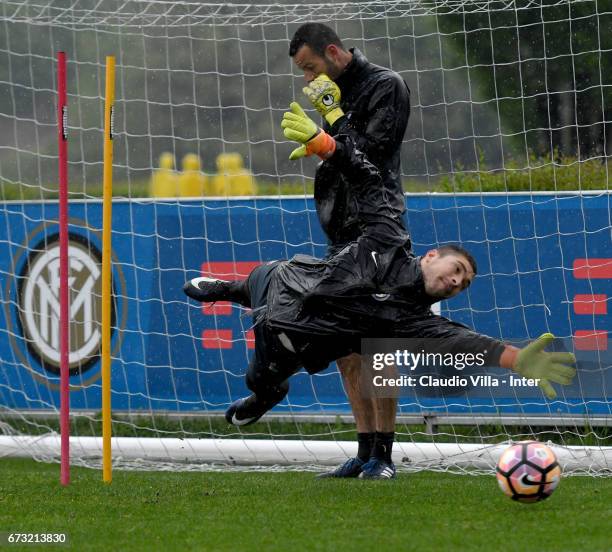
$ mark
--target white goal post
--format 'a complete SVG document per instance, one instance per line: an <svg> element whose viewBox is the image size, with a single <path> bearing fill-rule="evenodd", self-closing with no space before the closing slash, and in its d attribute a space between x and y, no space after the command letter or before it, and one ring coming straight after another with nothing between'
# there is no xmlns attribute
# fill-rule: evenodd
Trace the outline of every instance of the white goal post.
<svg viewBox="0 0 612 552"><path fill-rule="evenodd" d="M490 471L506 443L530 438L551 442L567 472L595 475L612 474L612 345L609 338L612 289L612 201L610 179L612 80L612 0L447 0L310 4L274 3L225 4L134 0L5 0L0 7L0 267L3 309L0 325L0 457L29 456L46 461L59 458L58 417L57 175L55 54L67 52L70 209L72 454L76 464L100 466L100 347L101 285L99 279L102 224L101 200L105 55L117 58L114 137L112 397L115 465L140 469L314 469L340 462L356 452L351 411L336 367L311 377L302 372L292 378L289 397L253 428L229 428L221 415L231 402L247 393L243 377L254 346L249 312L223 303L201 308L181 293L182 282L193 276L245 277L257 264L302 253L323 257L326 246L312 199L314 160L288 161L291 146L280 130L281 115L293 99L308 107L302 92L303 79L288 55L290 38L302 22L321 21L335 28L347 47L360 49L370 61L396 70L411 88L411 114L402 152L402 176L406 188L407 219L416 253L451 242L467 247L479 262L479 275L467 293L438 305L442 314L499 339L522 344L548 331L557 335L559 349L575 351L580 364L576 381L550 402L536 389L480 389L400 396L394 458L401 470L425 469ZM234 179L238 193L219 184Z"/></svg>

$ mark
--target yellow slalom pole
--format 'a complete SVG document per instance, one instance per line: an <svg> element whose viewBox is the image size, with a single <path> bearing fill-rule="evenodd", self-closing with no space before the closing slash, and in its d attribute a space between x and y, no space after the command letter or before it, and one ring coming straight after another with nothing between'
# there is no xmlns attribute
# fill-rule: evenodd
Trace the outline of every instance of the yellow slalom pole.
<svg viewBox="0 0 612 552"><path fill-rule="evenodd" d="M111 234L112 212L112 181L113 159L113 113L115 78L115 56L106 56L106 83L104 129L104 158L103 181L103 230L102 253L102 395L103 441L103 481L109 484L112 480L111 425L111 308L112 301L111 288Z"/></svg>

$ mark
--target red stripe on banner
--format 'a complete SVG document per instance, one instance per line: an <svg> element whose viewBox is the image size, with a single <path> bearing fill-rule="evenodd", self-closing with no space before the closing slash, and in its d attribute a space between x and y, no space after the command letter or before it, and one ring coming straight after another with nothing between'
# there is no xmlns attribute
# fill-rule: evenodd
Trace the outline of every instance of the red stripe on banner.
<svg viewBox="0 0 612 552"><path fill-rule="evenodd" d="M233 334L232 330L209 330L211 329L202 331L202 347L206 349L231 349L233 346Z"/></svg>
<svg viewBox="0 0 612 552"><path fill-rule="evenodd" d="M254 349L255 347L255 340L254 331L252 330L248 330L245 335L245 337L247 344L247 348L250 349Z"/></svg>
<svg viewBox="0 0 612 552"><path fill-rule="evenodd" d="M227 280L235 280L247 278L250 273L253 269L262 263L258 261L242 261L238 262L230 261L224 261L220 262L204 262L201 267L202 276L217 278Z"/></svg>
<svg viewBox="0 0 612 552"><path fill-rule="evenodd" d="M584 315L584 314L591 315L603 315L607 314L607 296L604 294L579 294L574 296L573 305L575 314Z"/></svg>
<svg viewBox="0 0 612 552"><path fill-rule="evenodd" d="M212 303L204 303L202 307L203 314L208 315L231 315L233 303L229 302L223 301L222 302Z"/></svg>
<svg viewBox="0 0 612 552"><path fill-rule="evenodd" d="M223 261L221 262L206 262L201 265L201 275L208 277L226 280L241 280L246 279L252 270L261 264L259 261L251 261L231 262ZM202 334L202 346L206 349L230 349L234 346L232 330L204 330ZM221 301L213 304L204 304L201 311L206 315L232 315L232 302ZM248 349L254 349L254 336L253 331L247 331L245 337Z"/></svg>
<svg viewBox="0 0 612 552"><path fill-rule="evenodd" d="M573 268L574 277L578 279L612 279L612 258L596 258L592 259L574 259Z"/></svg>
<svg viewBox="0 0 612 552"><path fill-rule="evenodd" d="M600 351L604 351L608 349L608 332L604 330L579 330L574 333L574 346L576 350L593 351L597 350Z"/></svg>

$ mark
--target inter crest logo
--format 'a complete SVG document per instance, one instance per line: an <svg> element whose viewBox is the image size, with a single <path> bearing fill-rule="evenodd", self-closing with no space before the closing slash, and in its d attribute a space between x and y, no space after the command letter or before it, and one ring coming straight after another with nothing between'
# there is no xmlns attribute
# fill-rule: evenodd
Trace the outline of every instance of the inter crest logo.
<svg viewBox="0 0 612 552"><path fill-rule="evenodd" d="M60 283L59 268L59 238L57 234L45 238L33 248L22 270L18 285L18 315L23 335L30 351L39 361L42 367L55 374L59 373L60 359L60 317L59 294ZM71 376L82 373L98 360L101 346L101 253L81 235L71 234L69 241L69 287L70 305L69 310L70 342L69 363ZM111 304L112 319L115 311Z"/></svg>

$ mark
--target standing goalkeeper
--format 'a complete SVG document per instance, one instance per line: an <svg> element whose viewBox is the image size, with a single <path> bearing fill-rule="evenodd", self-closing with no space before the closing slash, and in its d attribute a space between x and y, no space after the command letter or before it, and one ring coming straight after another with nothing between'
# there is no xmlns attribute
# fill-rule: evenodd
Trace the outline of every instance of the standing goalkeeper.
<svg viewBox="0 0 612 552"><path fill-rule="evenodd" d="M410 94L407 85L397 73L369 62L358 49L346 50L336 33L330 28L320 23L307 23L298 28L291 40L289 54L295 63L303 72L308 84L304 91L318 112L325 118L327 130L333 135L349 134L357 146L380 171L384 205L402 221L405 210L405 200L401 182L400 151L410 112ZM393 444L397 403L394 398L369 398L361 391L359 373L361 362L360 355L354 354L337 361L351 405L358 433L358 454L327 475L333 477L356 477L363 472L365 477L382 478L391 471L384 459L388 458ZM322 162L316 172L314 194L317 211L321 225L329 241L328 258L360 236L360 209L349 183L333 163ZM298 159L306 154L305 148L299 148L291 154L291 159Z"/></svg>

